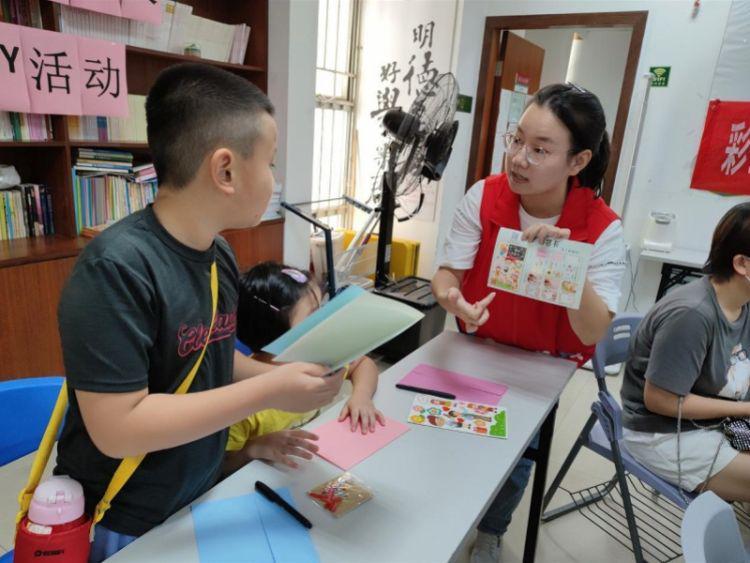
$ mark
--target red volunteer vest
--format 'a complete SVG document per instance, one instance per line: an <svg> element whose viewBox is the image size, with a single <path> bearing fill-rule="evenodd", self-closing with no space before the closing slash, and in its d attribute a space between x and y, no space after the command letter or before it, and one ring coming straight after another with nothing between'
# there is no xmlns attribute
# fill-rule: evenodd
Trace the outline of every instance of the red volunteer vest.
<svg viewBox="0 0 750 563"><path fill-rule="evenodd" d="M593 355L594 346L585 346L574 332L568 319L566 308L546 303L488 287L488 279L496 240L500 227L520 230L519 196L511 191L506 174L486 177L480 212L482 235L473 267L465 273L461 291L468 302L480 301L492 290L497 294L489 307L490 319L474 333L480 337L493 339L497 342L530 350L548 352L554 355L581 355L580 363L584 362ZM595 198L593 190L580 187L576 178L566 199L561 215L556 226L571 229L571 240L593 244L607 227L619 217L599 198ZM466 329L460 321L461 330Z"/></svg>

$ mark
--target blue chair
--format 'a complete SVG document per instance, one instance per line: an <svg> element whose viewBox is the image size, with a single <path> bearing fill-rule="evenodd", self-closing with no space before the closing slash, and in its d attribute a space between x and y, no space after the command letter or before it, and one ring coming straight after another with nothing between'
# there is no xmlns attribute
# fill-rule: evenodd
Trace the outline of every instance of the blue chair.
<svg viewBox="0 0 750 563"><path fill-rule="evenodd" d="M604 500L615 487L619 487L628 528L629 537L636 562L645 561L631 495L628 485L627 473L632 474L654 491L684 510L694 495L680 489L653 473L633 458L622 445L622 408L606 388L605 366L624 362L628 359L630 340L642 318L642 315L624 314L616 317L610 326L606 335L597 345L592 361L598 387L598 400L593 403L591 414L544 497L543 510L547 507L582 447L586 448L613 462L615 466L615 475L604 487L593 494L587 494L585 498L545 512L542 517L542 522L548 522L571 512ZM648 529L649 541L653 540Z"/></svg>
<svg viewBox="0 0 750 563"><path fill-rule="evenodd" d="M24 456L37 450L65 378L59 377L44 377L15 380L0 383L0 426L3 430L0 434L0 468ZM0 563L12 563L13 551L0 556ZM23 486L19 482L18 489Z"/></svg>
<svg viewBox="0 0 750 563"><path fill-rule="evenodd" d="M701 494L690 503L685 512L681 528L681 541L685 563L746 563L750 562L750 558L744 546L737 520L733 508L710 490Z"/></svg>

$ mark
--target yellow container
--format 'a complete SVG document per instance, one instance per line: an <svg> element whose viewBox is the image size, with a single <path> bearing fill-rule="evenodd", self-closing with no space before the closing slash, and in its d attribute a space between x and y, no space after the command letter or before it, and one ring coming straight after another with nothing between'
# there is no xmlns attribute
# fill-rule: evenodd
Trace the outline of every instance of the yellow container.
<svg viewBox="0 0 750 563"><path fill-rule="evenodd" d="M420 242L411 240L394 238L392 243L390 269L390 273L396 280L409 276L414 276L417 272L419 258ZM359 259L352 268L352 274L370 277L374 276L376 261L378 236L372 234ZM347 248L356 233L352 230L344 230L343 248Z"/></svg>

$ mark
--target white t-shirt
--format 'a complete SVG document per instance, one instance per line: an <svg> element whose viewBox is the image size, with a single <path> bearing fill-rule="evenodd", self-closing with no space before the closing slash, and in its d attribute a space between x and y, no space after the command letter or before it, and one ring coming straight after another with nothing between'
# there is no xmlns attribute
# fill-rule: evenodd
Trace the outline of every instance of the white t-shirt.
<svg viewBox="0 0 750 563"><path fill-rule="evenodd" d="M480 180L471 187L465 195L456 210L451 228L447 236L438 260L438 265L460 270L472 269L480 243L482 232L480 211L484 188L484 180ZM593 288L605 303L611 312L616 313L620 298L622 277L626 269L626 251L621 220L615 220L603 231L595 243L589 262L587 277ZM523 207L519 206L521 231L537 223L555 225L560 217L536 218L528 214Z"/></svg>

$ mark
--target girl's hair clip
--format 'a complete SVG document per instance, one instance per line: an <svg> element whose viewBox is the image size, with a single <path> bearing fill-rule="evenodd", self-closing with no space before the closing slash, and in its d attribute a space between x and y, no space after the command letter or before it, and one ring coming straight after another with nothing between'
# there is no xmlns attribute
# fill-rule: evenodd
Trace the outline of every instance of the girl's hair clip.
<svg viewBox="0 0 750 563"><path fill-rule="evenodd" d="M280 308L277 307L269 303L256 295L252 295L253 299L254 299L270 308L271 309L277 312L281 312Z"/></svg>
<svg viewBox="0 0 750 563"><path fill-rule="evenodd" d="M586 94L588 91L582 87L572 82L567 82L567 86L568 85L578 92Z"/></svg>
<svg viewBox="0 0 750 563"><path fill-rule="evenodd" d="M308 283L308 277L302 272L296 269L290 268L283 268L281 272L300 284Z"/></svg>

